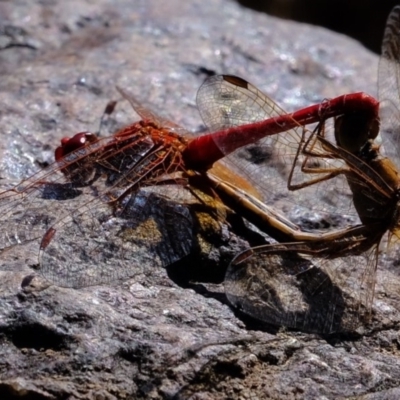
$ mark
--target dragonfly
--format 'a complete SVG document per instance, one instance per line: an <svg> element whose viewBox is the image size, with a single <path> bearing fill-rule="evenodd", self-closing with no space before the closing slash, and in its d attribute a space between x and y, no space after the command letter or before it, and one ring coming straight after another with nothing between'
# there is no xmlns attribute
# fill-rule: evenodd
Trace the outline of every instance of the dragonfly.
<svg viewBox="0 0 400 400"><path fill-rule="evenodd" d="M335 232L331 237L311 233L302 239L298 234L295 241L261 246L247 250L235 257L228 268L225 278L225 289L228 298L233 305L256 318L275 325L328 334L341 331L355 330L360 324L369 322L373 303L380 243L383 239L395 253L400 238L399 231L400 166L393 161L399 160L400 92L397 79L400 73L400 7L396 6L389 15L385 31L379 67L379 96L381 104L383 147L375 143L380 127L378 108L373 107L362 109L364 102L343 112L337 108L331 136L325 130L326 115L317 105L302 111L312 117L319 114L321 123L312 131L293 131L266 137L251 145L264 150L267 155L262 162L248 162L254 147L249 148L247 156L241 147L243 158L238 168L248 173L249 180L264 163L265 179L259 181L258 189L272 202L271 187L280 187L282 180L287 182L287 187L296 194L305 190L307 194L298 196L298 202L319 203L316 191L329 194L334 199L346 188L353 208L348 208L350 225ZM281 124L287 114L251 84L239 78L217 76L209 79L199 91L199 110L211 130L233 129L250 121L264 120L275 115L279 122L276 126L291 126L291 118ZM280 165L291 166L285 173L276 174L269 172L271 158L276 169ZM362 96L358 94L354 98L361 100ZM207 99L206 105L202 105L202 99ZM334 201L334 207L342 203ZM259 186L264 182L264 191Z"/></svg>

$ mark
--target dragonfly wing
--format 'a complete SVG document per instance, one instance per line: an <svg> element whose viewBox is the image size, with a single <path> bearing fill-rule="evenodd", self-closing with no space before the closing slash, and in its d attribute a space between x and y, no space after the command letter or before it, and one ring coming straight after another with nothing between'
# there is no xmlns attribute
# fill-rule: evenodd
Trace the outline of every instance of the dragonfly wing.
<svg viewBox="0 0 400 400"><path fill-rule="evenodd" d="M378 76L378 87L380 107L383 147L385 154L397 161L400 166L398 159L400 152L400 6L395 6L389 15L386 26L382 46L382 52L379 63Z"/></svg>
<svg viewBox="0 0 400 400"><path fill-rule="evenodd" d="M12 189L0 193L0 222L2 222L2 232L0 236L0 251L18 244L22 244L28 241L41 238L45 233L56 221L65 217L73 210L78 208L88 200L82 194L99 197L110 189L110 185L103 179L96 179L93 183L90 182L96 173L96 169L102 161L99 151L105 148L112 149L115 143L115 137L107 137L81 148L71 153L25 180ZM114 158L124 161L127 165L138 163L153 148L154 144L150 138L142 138L133 133L119 141L120 149L116 148L114 154ZM62 170L74 170L74 183L68 181ZM127 167L126 171L131 172ZM122 171L120 175L122 180Z"/></svg>
<svg viewBox="0 0 400 400"><path fill-rule="evenodd" d="M366 318L370 310L375 280L376 248L359 256L339 258L315 257L309 243L298 243L270 245L252 249L238 256L230 265L226 275L225 285L227 297L231 303L250 315L268 323L307 331L327 334L344 331L352 331L358 327L362 318Z"/></svg>
<svg viewBox="0 0 400 400"><path fill-rule="evenodd" d="M182 258L190 252L192 244L192 218L187 207L145 191L140 191L128 197L119 211L113 213L117 215L110 218L111 206L100 201L90 201L87 205L72 213L49 229L42 242L40 254L40 273L51 282L60 286L76 288L113 282L131 278L145 272L150 273L154 267L164 267Z"/></svg>
<svg viewBox="0 0 400 400"><path fill-rule="evenodd" d="M158 126L170 130L183 136L189 137L192 135L188 131L179 125L169 120L158 115L147 107L143 106L141 102L131 93L122 88L117 86L116 88L119 93L128 101L134 110L143 120L152 122Z"/></svg>
<svg viewBox="0 0 400 400"><path fill-rule="evenodd" d="M24 182L28 185L25 189L21 185L15 189L4 192L0 194L0 207L2 226L2 231L0 235L0 251L18 245L37 239L38 240L42 237L52 224L68 212L69 207L79 207L79 197L81 194L81 190L72 188L70 184L66 184L49 182L41 182L34 179ZM68 206L65 204L64 200L68 200Z"/></svg>
<svg viewBox="0 0 400 400"><path fill-rule="evenodd" d="M197 95L197 104L203 120L211 131L215 131L230 127L263 120L272 117L286 114L286 112L253 85L237 77L222 75L215 75L208 78L199 89Z"/></svg>

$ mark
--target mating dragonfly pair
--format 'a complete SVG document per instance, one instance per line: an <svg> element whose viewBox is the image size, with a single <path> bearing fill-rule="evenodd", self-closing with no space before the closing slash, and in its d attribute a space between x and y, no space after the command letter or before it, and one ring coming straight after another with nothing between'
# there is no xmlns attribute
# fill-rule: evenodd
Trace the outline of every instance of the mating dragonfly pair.
<svg viewBox="0 0 400 400"><path fill-rule="evenodd" d="M205 205L223 215L226 208L221 199L227 199L230 207L280 242L250 249L236 256L226 271L225 288L228 299L248 314L273 324L324 333L352 330L369 318L373 301L380 242L387 232L391 242L398 240L399 210L399 169L392 161L399 153L399 138L394 130L399 128L400 99L396 78L400 72L400 7L395 7L388 18L379 70L379 96L381 104L387 101L393 110L383 122L385 156L375 141L379 131L379 102L364 93L349 94L288 114L253 86L241 78L225 75L210 77L199 89L197 101L202 118L212 133L194 138L180 127L153 114L141 106L134 97L120 88L120 93L129 101L142 120L119 131L111 137L101 138L85 131L65 139L55 153L55 163L0 195L1 219L7 227L0 239L0 248L5 249L33 240L40 240L40 274L57 285L77 288L132 278L147 268L169 265L190 253L192 246L193 217L188 210L187 190ZM293 218L299 207L347 221L345 225L333 231L302 230ZM231 168L219 163L236 151L240 152ZM255 190L234 172L238 171L253 184ZM333 118L335 127L329 132L325 123ZM255 171L264 177L262 181L252 181ZM323 203L317 200L316 191L328 200ZM305 125L316 123L314 130L306 130Z"/></svg>

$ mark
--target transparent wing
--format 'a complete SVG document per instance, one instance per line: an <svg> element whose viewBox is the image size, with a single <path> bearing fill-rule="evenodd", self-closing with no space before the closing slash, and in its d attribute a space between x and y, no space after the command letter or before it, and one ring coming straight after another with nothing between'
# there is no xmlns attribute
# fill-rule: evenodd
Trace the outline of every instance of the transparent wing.
<svg viewBox="0 0 400 400"><path fill-rule="evenodd" d="M334 254L317 255L325 252L322 246L317 250L311 243L298 243L270 245L252 249L236 257L232 262L226 274L225 286L227 297L231 303L253 317L274 325L327 334L337 332L352 331L368 319L371 309L376 277L377 253L376 245L359 255L335 258Z"/></svg>
<svg viewBox="0 0 400 400"><path fill-rule="evenodd" d="M156 267L165 267L187 255L191 251L193 232L193 222L188 208L146 190L142 190L127 197L110 218L110 206L100 201L91 201L52 226L43 239L40 254L40 273L47 279L56 285L75 288L112 282L130 278L145 273L150 273ZM183 187L174 187L172 192L180 191Z"/></svg>
<svg viewBox="0 0 400 400"><path fill-rule="evenodd" d="M116 88L121 95L129 102L136 113L140 116L142 120L146 121L150 121L154 123L158 126L163 128L185 136L185 137L189 137L192 135L188 131L179 125L167 119L160 116L141 104L141 102L131 93L122 88L117 86Z"/></svg>
<svg viewBox="0 0 400 400"><path fill-rule="evenodd" d="M382 138L384 154L390 157L400 166L399 158L400 150L400 52L400 6L395 6L389 15L384 33L382 48L382 52L379 63L378 76L378 88L380 104L381 124Z"/></svg>
<svg viewBox="0 0 400 400"><path fill-rule="evenodd" d="M153 141L148 137L140 137L136 134L127 135L116 144L114 137L105 138L82 148L70 154L22 182L11 190L0 193L0 218L3 228L0 237L0 250L40 238L55 221L68 214L72 209L77 209L88 200L81 196L86 192L107 199L106 193L110 191L112 187L123 180L124 174L119 174L115 171L115 176L109 176L109 181L94 179L99 170L100 166L104 167L105 158L101 156L108 153L104 149L109 149L108 156L112 148L115 159L125 160L125 164L137 165L154 146ZM74 182L70 181L63 172L69 169L74 171ZM126 168L125 173L129 173L130 169Z"/></svg>

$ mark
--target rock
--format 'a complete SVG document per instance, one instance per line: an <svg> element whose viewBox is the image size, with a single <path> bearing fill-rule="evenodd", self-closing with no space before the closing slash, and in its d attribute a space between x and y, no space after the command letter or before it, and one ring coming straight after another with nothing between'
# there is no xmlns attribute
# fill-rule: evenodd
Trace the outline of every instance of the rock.
<svg viewBox="0 0 400 400"><path fill-rule="evenodd" d="M49 399L70 398L147 398L211 399L224 398L332 398L367 395L372 399L387 395L396 397L395 389L400 376L400 362L397 352L399 338L395 322L399 278L393 265L379 265L378 284L375 311L387 313L388 317L375 316L374 329L369 335L321 337L314 334L274 330L236 313L227 303L219 286L223 273L212 270L218 266L223 270L234 253L246 245L244 238L235 234L235 227L225 225L215 238L199 239L201 258L189 258L171 269L155 268L121 284L97 286L77 290L50 285L38 276L32 276L32 267L37 266L38 240L2 253L0 288L0 397ZM0 3L3 25L0 30L1 105L0 110L0 166L3 187L8 187L49 164L61 138L82 131L96 131L105 105L119 98L115 85L127 88L152 109L191 131L204 129L195 105L196 91L206 76L215 73L236 74L249 80L290 111L346 92L365 91L375 95L377 58L354 41L319 28L283 21L246 10L227 0L181 2L177 0L162 2L152 0L131 2L102 0L96 2L72 0L68 2L34 1L23 3ZM121 102L106 126L110 131L133 122L136 118L129 105Z"/></svg>

